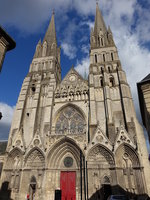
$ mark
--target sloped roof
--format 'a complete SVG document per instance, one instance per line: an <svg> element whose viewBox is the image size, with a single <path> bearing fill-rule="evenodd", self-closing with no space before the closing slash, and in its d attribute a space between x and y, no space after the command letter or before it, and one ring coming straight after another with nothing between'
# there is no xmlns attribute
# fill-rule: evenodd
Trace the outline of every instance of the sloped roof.
<svg viewBox="0 0 150 200"><path fill-rule="evenodd" d="M7 40L8 43L7 50L8 51L16 47L16 43L15 42L8 34L0 25L0 38L3 37Z"/></svg>
<svg viewBox="0 0 150 200"><path fill-rule="evenodd" d="M141 88L142 86L143 85L149 82L150 82L150 75L149 73L146 77L139 82L137 84L138 93L139 101L140 108L142 119L143 124L146 128L145 110L145 106L143 93Z"/></svg>
<svg viewBox="0 0 150 200"><path fill-rule="evenodd" d="M142 79L140 83L147 82L145 81L150 81L150 74L149 74L143 79Z"/></svg>

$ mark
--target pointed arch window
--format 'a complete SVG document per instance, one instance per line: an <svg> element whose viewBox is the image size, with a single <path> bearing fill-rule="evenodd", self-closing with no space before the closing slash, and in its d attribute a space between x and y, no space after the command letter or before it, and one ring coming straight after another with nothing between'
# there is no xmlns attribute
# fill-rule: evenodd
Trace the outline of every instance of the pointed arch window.
<svg viewBox="0 0 150 200"><path fill-rule="evenodd" d="M101 40L101 46L104 46L103 39L102 37Z"/></svg>
<svg viewBox="0 0 150 200"><path fill-rule="evenodd" d="M74 108L70 106L69 106L65 108L64 108L59 115L59 116L56 122L55 130L56 134L81 134L86 132L86 125L85 120L80 112L78 111Z"/></svg>
<svg viewBox="0 0 150 200"><path fill-rule="evenodd" d="M114 60L114 56L112 52L111 53L111 60L113 61Z"/></svg>
<svg viewBox="0 0 150 200"><path fill-rule="evenodd" d="M97 60L97 55L95 53L95 63L97 63L98 59Z"/></svg>
<svg viewBox="0 0 150 200"><path fill-rule="evenodd" d="M100 77L100 86L103 87L103 77Z"/></svg>
<svg viewBox="0 0 150 200"><path fill-rule="evenodd" d="M109 83L110 87L113 87L115 85L114 82L114 77L111 76L109 79L110 81L110 85Z"/></svg>
<svg viewBox="0 0 150 200"><path fill-rule="evenodd" d="M111 73L111 69L109 65L108 68L108 72Z"/></svg>
<svg viewBox="0 0 150 200"><path fill-rule="evenodd" d="M106 61L105 54L103 54L103 62L105 62Z"/></svg>

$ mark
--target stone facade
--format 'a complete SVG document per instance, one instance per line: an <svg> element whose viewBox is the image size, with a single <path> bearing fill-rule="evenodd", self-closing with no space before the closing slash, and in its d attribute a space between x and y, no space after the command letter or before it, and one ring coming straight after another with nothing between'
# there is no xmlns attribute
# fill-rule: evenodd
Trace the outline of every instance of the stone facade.
<svg viewBox="0 0 150 200"><path fill-rule="evenodd" d="M51 21L43 41L38 42L28 75L25 77L17 103L8 140L7 153L1 179L1 184L7 182L11 191L11 198L17 200L25 199L25 195L29 194L32 200L34 195L36 200L53 200L58 190L62 190L62 199L105 199L109 194L126 191L129 195L136 194L150 194L150 178L148 177L150 166L148 160L148 154L143 132L137 120L134 108L130 89L126 79L126 75L122 68L110 28L107 29L100 11L97 4L96 10L95 25L90 37L91 42L90 55L89 77L88 80L83 79L72 67L63 80L61 80L60 53L60 49L57 45L55 26L53 13ZM70 185L65 186L69 181ZM66 187L70 188L67 192ZM71 195L68 191L72 191Z"/></svg>
<svg viewBox="0 0 150 200"><path fill-rule="evenodd" d="M14 40L6 33L4 29L0 26L0 72L1 72L2 67L6 52L10 50L15 48L16 44ZM2 114L0 111L0 121L2 117Z"/></svg>
<svg viewBox="0 0 150 200"><path fill-rule="evenodd" d="M2 66L6 52L14 48L15 48L16 44L12 38L8 35L2 27L0 27L0 72L2 67Z"/></svg>
<svg viewBox="0 0 150 200"><path fill-rule="evenodd" d="M141 82L137 83L139 99L140 107L142 118L143 123L148 133L149 140L150 142L150 74L146 76Z"/></svg>

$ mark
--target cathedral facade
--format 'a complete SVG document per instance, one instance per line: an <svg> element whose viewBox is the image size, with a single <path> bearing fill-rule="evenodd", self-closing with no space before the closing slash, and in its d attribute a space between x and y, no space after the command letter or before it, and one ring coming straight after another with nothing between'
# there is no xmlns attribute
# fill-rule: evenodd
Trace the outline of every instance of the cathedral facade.
<svg viewBox="0 0 150 200"><path fill-rule="evenodd" d="M39 41L36 47L35 54L30 67L28 75L25 77L17 103L10 132L4 165L1 178L1 185L7 181L11 194L11 199L16 200L24 200L28 194L30 199L43 200L51 200L59 198L60 193L62 200L97 199L106 199L108 195L123 192L130 194L150 194L150 178L148 177L150 166L148 159L148 154L143 131L137 120L129 85L127 84L126 76L119 59L117 50L110 27L106 27L104 20L97 4L96 9L95 23L94 27L91 31L90 42L90 58L89 75L87 80L80 76L76 70L72 67L66 76L61 81L60 49L57 45L54 17L54 12L43 41Z"/></svg>

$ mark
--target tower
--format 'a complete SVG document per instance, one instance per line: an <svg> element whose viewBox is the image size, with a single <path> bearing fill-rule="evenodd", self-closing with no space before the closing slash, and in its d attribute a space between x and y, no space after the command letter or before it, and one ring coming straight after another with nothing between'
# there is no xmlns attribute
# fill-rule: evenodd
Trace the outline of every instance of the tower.
<svg viewBox="0 0 150 200"><path fill-rule="evenodd" d="M30 70L23 83L17 104L12 124L7 148L7 152L1 180L1 184L7 182L11 191L11 199L23 199L28 193L32 200L34 195L36 199L53 199L61 194L62 199L105 199L111 194L123 192L132 197L141 194L150 194L150 182L146 174L148 174L149 165L147 157L148 155L146 148L144 136L135 114L131 92L119 59L117 50L110 27L106 27L97 3L96 10L95 25L91 32L90 41L91 45L90 50L90 56L89 77L88 81L82 78L74 68L73 66L61 82L60 53L60 49L57 45L54 16L53 12L50 24L43 40L43 42L39 41L36 48L34 57L30 66Z"/></svg>

